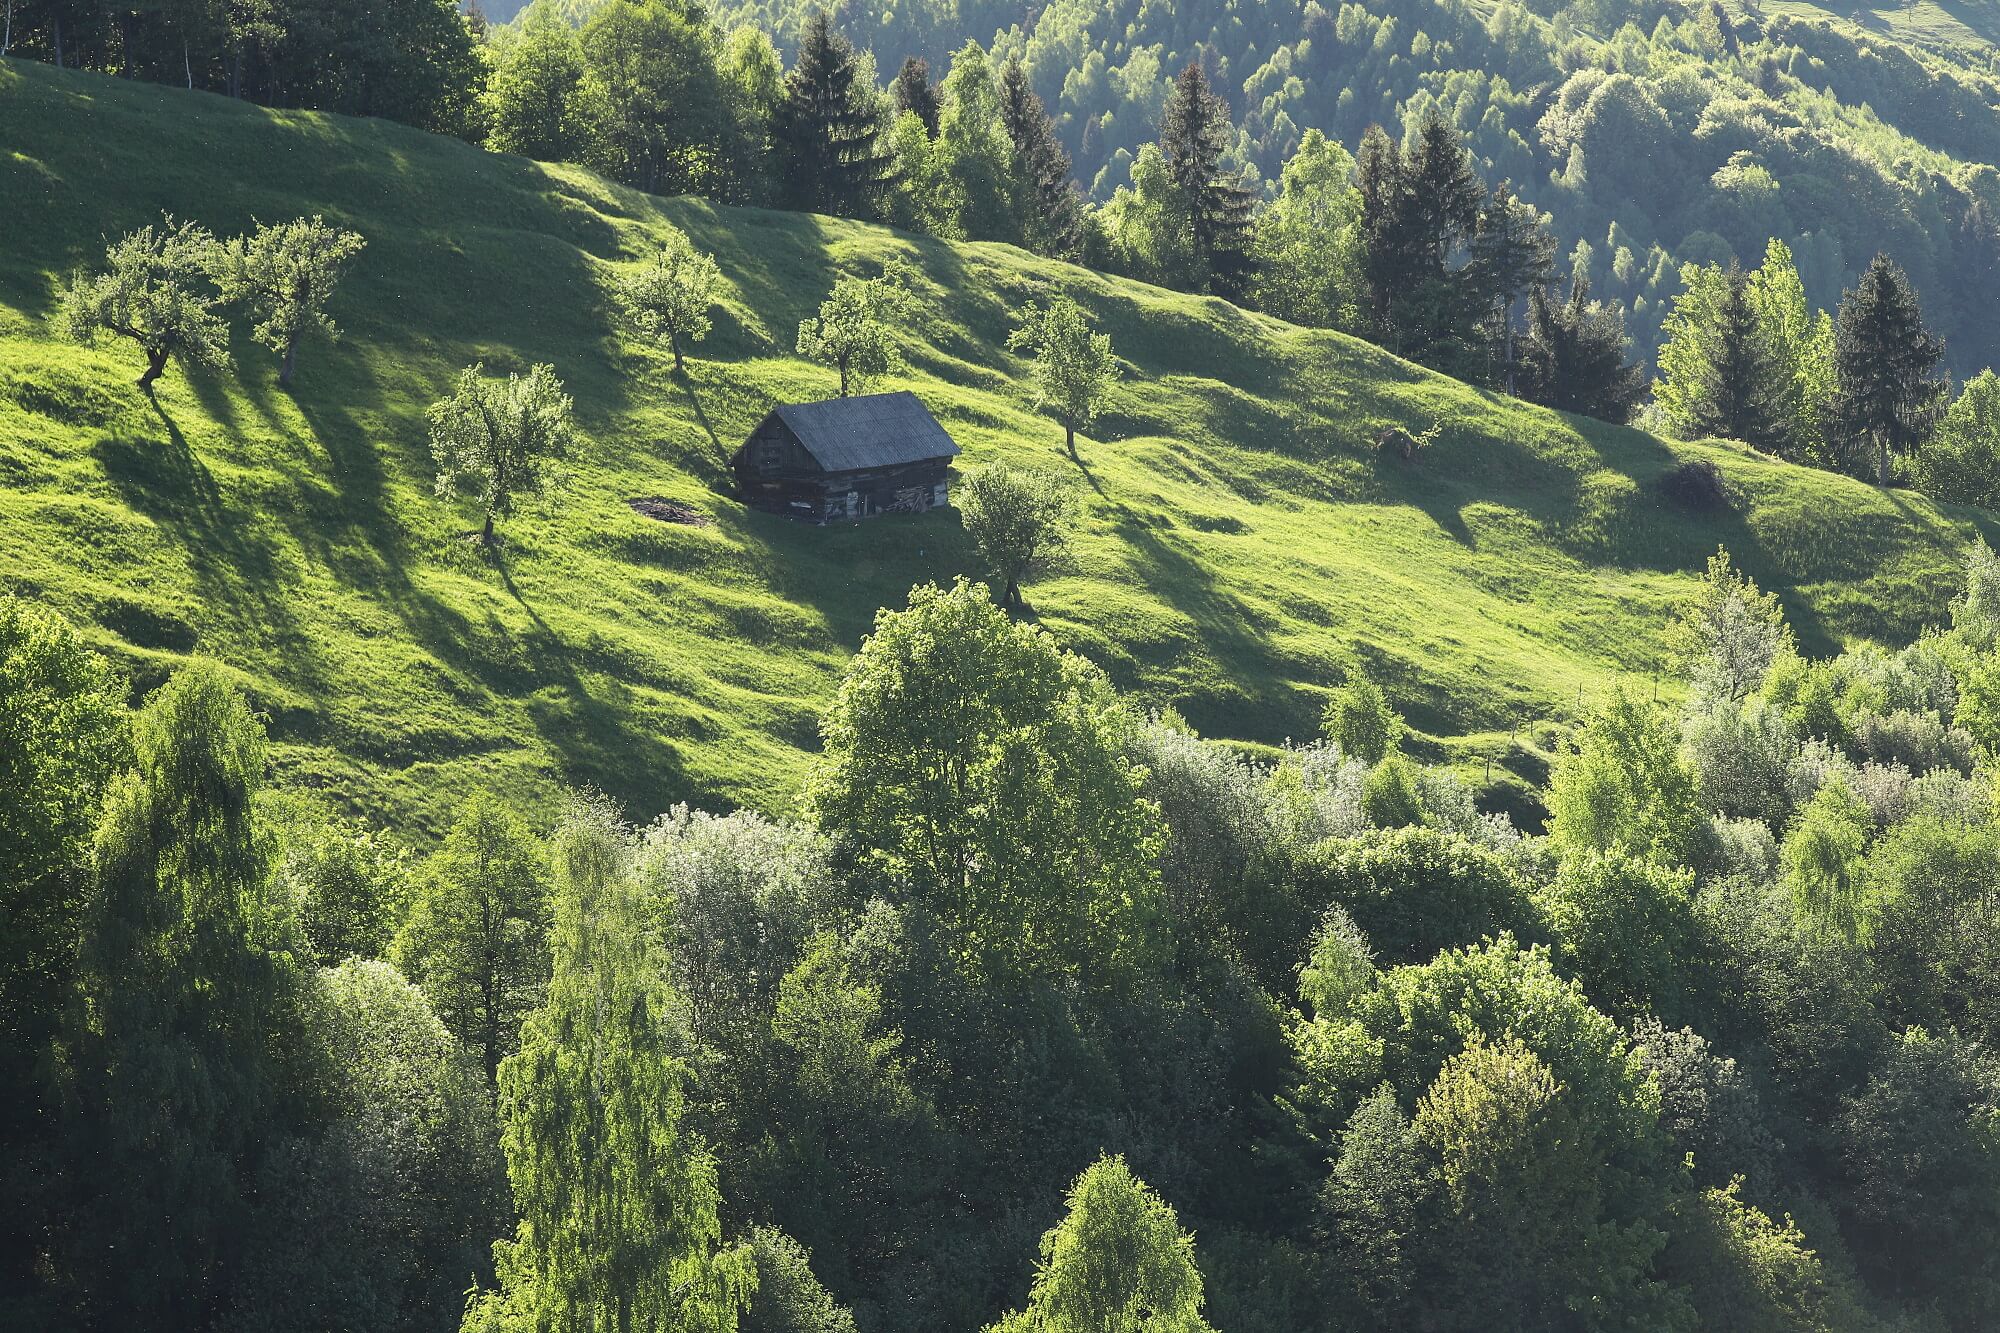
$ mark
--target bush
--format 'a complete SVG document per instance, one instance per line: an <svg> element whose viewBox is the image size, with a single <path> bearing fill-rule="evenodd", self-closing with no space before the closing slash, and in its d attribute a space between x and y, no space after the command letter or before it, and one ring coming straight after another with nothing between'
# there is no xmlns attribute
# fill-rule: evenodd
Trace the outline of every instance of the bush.
<svg viewBox="0 0 2000 1333"><path fill-rule="evenodd" d="M1675 505L1693 512L1707 512L1731 508L1732 498L1720 469L1713 461L1696 460L1682 463L1664 474L1655 483L1663 497Z"/></svg>
<svg viewBox="0 0 2000 1333"><path fill-rule="evenodd" d="M1318 861L1315 888L1325 903L1346 908L1384 965L1425 962L1443 948L1472 943L1504 931L1539 939L1543 929L1528 890L1508 861L1460 836L1433 828L1412 827L1371 832L1358 839L1329 845Z"/></svg>

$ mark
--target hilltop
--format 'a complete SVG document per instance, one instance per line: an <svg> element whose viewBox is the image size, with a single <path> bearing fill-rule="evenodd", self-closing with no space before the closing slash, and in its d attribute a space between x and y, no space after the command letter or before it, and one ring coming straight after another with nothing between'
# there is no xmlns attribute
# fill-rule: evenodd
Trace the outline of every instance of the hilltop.
<svg viewBox="0 0 2000 1333"><path fill-rule="evenodd" d="M503 157L388 123L293 111L0 61L0 197L9 201L0 260L0 589L39 596L79 621L146 688L191 653L227 663L268 716L282 779L330 787L397 827L428 832L465 788L490 785L527 807L567 784L594 783L641 815L680 800L781 809L792 803L822 707L878 608L900 606L910 584L977 571L954 512L819 530L748 512L725 493L727 453L772 403L831 394L835 377L790 355L795 330L841 271L906 256L927 282L902 374L965 448L964 466L1000 458L1058 463L1059 432L1031 412L1006 337L1014 308L1061 285L1113 335L1125 372L1110 419L1082 446L1087 501L1070 567L1027 591L1040 622L1147 706L1175 706L1206 734L1262 743L1309 734L1344 653L1355 650L1442 754L1512 757L1511 732L1571 715L1621 681L1650 689L1667 610L1718 543L1784 601L1808 651L1864 636L1900 640L1942 617L1975 516L1720 446L1672 446L1643 433L1563 417L1423 371L1364 343L984 244L950 245L851 222L648 197L576 170ZM156 408L133 387L134 357L55 341L44 324L60 277L163 209L223 232L318 212L369 241L333 308L345 337L306 349L292 394L240 326L228 372L167 377ZM497 563L464 538L473 518L432 497L423 410L473 360L497 371L551 361L574 395L586 440L567 507L514 520ZM717 256L731 291L685 382L616 329L607 282L671 223ZM1654 480L1688 457L1716 460L1737 497L1727 512L1690 515L1659 500ZM1372 443L1391 424L1419 433L1436 423L1437 441L1411 465L1378 457ZM655 496L699 510L705 524L659 523L630 507Z"/></svg>

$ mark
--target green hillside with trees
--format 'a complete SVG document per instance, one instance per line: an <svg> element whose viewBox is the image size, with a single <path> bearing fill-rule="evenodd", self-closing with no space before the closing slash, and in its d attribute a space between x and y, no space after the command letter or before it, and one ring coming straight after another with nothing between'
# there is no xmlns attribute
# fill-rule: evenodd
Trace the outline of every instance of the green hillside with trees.
<svg viewBox="0 0 2000 1333"><path fill-rule="evenodd" d="M1979 48L1951 36L1862 51L1839 79L1932 98L1895 123L1814 87L1853 34L1810 16L1675 10L1601 37L1625 11L1365 10L1114 7L1051 6L991 51L958 40L977 6L761 15L779 35L668 0L544 0L507 26L443 0L15 0L1 21L0 185L0 1328L157 1333L1339 1333L1343 1329L1978 1333L2000 1310L2000 569L1989 506L2000 500L2000 375L1950 381L1982 292ZM1622 169L1641 215L1694 226L1722 196L1762 202L1680 264L1650 366L1630 357L1656 307L1599 299L1591 264L1557 257ZM1487 154L1529 112L1568 149L1552 219ZM1460 41L1485 67L1543 71L1527 93L1410 107L1464 72ZM868 416L868 432L824 442L811 471L802 423ZM1281 117L1331 97L1328 124L1281 146ZM841 28L881 48L951 54L886 73ZM1276 112L1231 109L1252 58L1273 98ZM1896 138L1935 112L1958 158ZM1383 97L1347 137L1335 86ZM1151 107L1098 115L1099 77Z"/></svg>
<svg viewBox="0 0 2000 1333"><path fill-rule="evenodd" d="M727 455L771 405L832 393L834 375L793 355L794 333L845 273L874 274L899 257L918 274L891 384L916 388L967 450L963 464L1040 461L1066 470L1080 501L1066 559L1028 590L1037 617L1149 707L1175 707L1210 732L1269 744L1311 733L1325 696L1357 654L1421 729L1467 760L1505 759L1538 721L1572 718L1614 682L1660 675L1662 614L1719 543L1786 596L1802 635L1822 650L1854 636L1899 640L1942 614L1970 520L1727 446L1682 447L1472 391L1359 343L989 246L947 246L852 223L655 200L568 169L531 165L383 123L287 113L17 64L6 67L6 192L17 202L0 274L7 358L4 582L86 622L143 685L197 651L231 664L270 717L277 763L291 779L331 785L377 817L433 829L451 790L477 774L501 775L523 801L563 783L593 783L640 810L694 798L787 808L838 673L874 616L919 581L986 572L954 513L816 531L747 512L724 491ZM220 369L168 370L155 405L130 385L146 359L113 337L85 351L55 337L56 294L69 272L164 209L227 237L264 220L320 215L366 239L329 307L341 337L305 344L290 393L279 390L280 361L237 326ZM497 561L463 539L478 513L437 500L424 412L475 361L493 375L550 363L577 404L572 482L558 508L507 520ZM1037 415L1009 337L1032 301L1069 291L1111 337L1119 370L1104 414L1067 464L1059 425ZM683 378L618 315L613 289L647 260L672 225L718 259L722 301ZM1731 495L1721 509L1693 512L1662 494L1660 477L1691 460L1716 461ZM696 523L661 522L631 507L652 498L687 507ZM1377 448L1385 430L1426 442L1409 462Z"/></svg>

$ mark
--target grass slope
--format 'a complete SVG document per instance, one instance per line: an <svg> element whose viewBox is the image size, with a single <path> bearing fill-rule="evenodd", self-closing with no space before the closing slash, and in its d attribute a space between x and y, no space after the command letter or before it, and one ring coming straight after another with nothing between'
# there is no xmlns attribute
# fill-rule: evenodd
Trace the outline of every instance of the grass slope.
<svg viewBox="0 0 2000 1333"><path fill-rule="evenodd" d="M1616 682L1652 673L1666 610L1719 542L1785 599L1809 648L1856 636L1903 637L1941 616L1971 524L1967 515L1720 447L1673 448L1645 434L1567 419L1421 371L1357 340L1297 329L1226 305L1050 265L1006 246L936 244L849 222L649 198L576 171L492 155L385 123L261 109L200 95L0 61L0 589L46 597L150 685L190 652L227 662L269 714L281 777L333 788L366 812L412 831L432 830L461 790L486 784L539 804L567 783L593 783L644 814L681 799L782 808L792 801L820 711L877 609L975 566L955 512L817 531L746 511L723 493L726 454L771 403L830 394L834 377L789 355L795 329L842 268L907 254L931 287L905 375L978 463L998 458L1061 464L1058 433L1026 408L1020 360L1003 350L1012 307L1063 282L1091 306L1127 364L1113 415L1083 447L1088 503L1070 567L1029 591L1042 623L1147 703L1177 705L1204 733L1268 742L1310 733L1342 652L1353 649L1379 670L1416 725L1465 759L1502 750L1517 724L1570 714ZM294 394L277 389L274 359L239 330L230 372L167 378L156 408L133 388L134 353L54 342L44 326L60 276L163 208L223 231L316 211L365 234L370 245L335 302L344 340L304 351ZM476 517L432 498L423 409L474 359L498 371L550 360L573 391L588 440L565 508L512 521L497 562L463 539ZM606 283L671 221L716 255L733 290L686 381L614 329ZM1735 511L1696 519L1662 507L1647 483L1686 454L1717 458L1741 497ZM1387 423L1444 430L1414 466L1377 459L1369 443ZM702 528L641 518L626 502L651 495L691 504L714 518Z"/></svg>

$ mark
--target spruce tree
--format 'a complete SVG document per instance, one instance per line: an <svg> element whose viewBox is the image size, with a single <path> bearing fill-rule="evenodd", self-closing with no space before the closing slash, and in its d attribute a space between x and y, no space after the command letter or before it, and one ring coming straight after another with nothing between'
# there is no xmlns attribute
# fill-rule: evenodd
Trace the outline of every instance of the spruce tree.
<svg viewBox="0 0 2000 1333"><path fill-rule="evenodd" d="M1528 331L1521 348L1521 393L1532 402L1620 424L1627 422L1646 388L1642 369L1627 361L1622 307L1590 301L1588 278L1580 272L1574 274L1568 300L1554 300L1542 286L1530 291Z"/></svg>
<svg viewBox="0 0 2000 1333"><path fill-rule="evenodd" d="M833 30L825 12L814 11L801 37L797 61L786 79L784 100L779 106L773 129L786 205L798 210L865 218L876 216L893 177L892 157L880 140L877 119L871 103L875 90L858 86L855 51L843 36Z"/></svg>
<svg viewBox="0 0 2000 1333"><path fill-rule="evenodd" d="M1751 299L1748 276L1732 264L1715 317L1714 353L1699 370L1699 391L1695 397L1691 424L1697 433L1738 440L1764 452L1783 453L1788 437L1780 379Z"/></svg>
<svg viewBox="0 0 2000 1333"><path fill-rule="evenodd" d="M1360 198L1360 233L1362 245L1362 270L1366 285L1369 320L1379 335L1393 329L1396 297L1408 284L1417 262L1408 252L1404 215L1405 165L1400 146L1378 125L1371 125L1363 135L1356 158L1356 183Z"/></svg>
<svg viewBox="0 0 2000 1333"><path fill-rule="evenodd" d="M1250 273L1249 247L1254 194L1241 184L1239 175L1224 172L1221 161L1232 140L1227 104L1212 91L1200 65L1191 62L1181 73L1163 109L1159 142L1193 255L1205 270L1206 286L1227 297L1243 291Z"/></svg>
<svg viewBox="0 0 2000 1333"><path fill-rule="evenodd" d="M1014 169L1020 197L1020 210L1029 247L1040 253L1067 259L1079 258L1082 246L1084 219L1082 197L1071 175L1071 160L1056 136L1055 127L1038 95L1033 92L1021 61L1011 58L1002 70L999 89L1002 120L1014 148Z"/></svg>
<svg viewBox="0 0 2000 1333"><path fill-rule="evenodd" d="M935 139L940 131L941 98L931 78L927 61L916 57L907 57L893 84L892 93L897 113L914 112L923 124L929 137Z"/></svg>
<svg viewBox="0 0 2000 1333"><path fill-rule="evenodd" d="M1924 325L1916 292L1900 268L1880 253L1868 267L1856 289L1845 294L1837 317L1835 333L1836 383L1834 414L1838 426L1853 448L1867 450L1880 485L1889 485L1891 453L1914 453L1935 422L1948 387L1948 378L1938 371L1945 347Z"/></svg>

